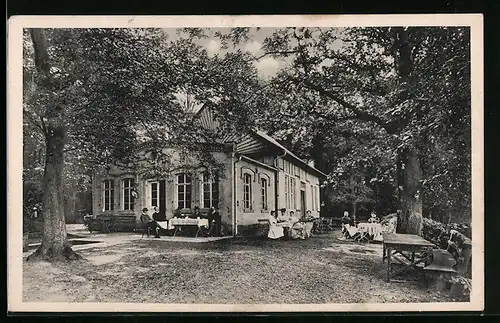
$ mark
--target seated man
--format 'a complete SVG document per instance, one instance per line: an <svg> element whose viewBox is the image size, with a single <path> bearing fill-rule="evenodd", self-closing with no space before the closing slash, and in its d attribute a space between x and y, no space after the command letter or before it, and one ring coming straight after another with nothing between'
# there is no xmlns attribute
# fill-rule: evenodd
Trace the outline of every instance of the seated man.
<svg viewBox="0 0 500 323"><path fill-rule="evenodd" d="M341 218L342 226L342 237L340 238L341 240L353 238L349 231L354 224L354 222L350 216L348 211L344 211L343 217Z"/></svg>
<svg viewBox="0 0 500 323"><path fill-rule="evenodd" d="M152 214L153 220L158 221L167 221L165 213L163 211L163 214L160 213L158 207L155 206L153 210L153 216Z"/></svg>
<svg viewBox="0 0 500 323"><path fill-rule="evenodd" d="M158 235L159 227L156 221L151 218L148 213L147 214L148 210L147 208L143 208L142 213L140 219L142 224L146 226L147 231L147 235L149 238L149 233L150 231L155 233L155 238L160 238L159 233Z"/></svg>

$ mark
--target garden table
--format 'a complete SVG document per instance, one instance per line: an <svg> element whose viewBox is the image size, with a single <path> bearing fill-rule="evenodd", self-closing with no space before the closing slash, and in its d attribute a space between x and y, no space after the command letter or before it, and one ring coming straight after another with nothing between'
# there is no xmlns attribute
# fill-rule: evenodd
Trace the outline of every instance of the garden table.
<svg viewBox="0 0 500 323"><path fill-rule="evenodd" d="M198 235L203 228L207 228L208 230L209 226L208 219L204 219L178 218L173 218L169 220L169 226L173 226L175 228L174 231L173 236L174 236L179 232L182 227L190 227L197 226L197 231L195 237L198 237Z"/></svg>
<svg viewBox="0 0 500 323"><path fill-rule="evenodd" d="M409 271L418 269L417 265L425 262L428 258L420 254L424 251L435 248L437 246L417 235L411 234L382 233L383 237L383 262L387 257L387 271L386 278L389 283L391 278ZM394 272L391 271L392 263L392 258L404 266L404 268L398 271ZM394 255L402 255L409 263L408 263ZM405 252L410 254L405 254Z"/></svg>
<svg viewBox="0 0 500 323"><path fill-rule="evenodd" d="M381 224L379 223L359 223L357 228L361 231L365 232L372 237L373 237L373 240L381 240L381 236L383 229Z"/></svg>

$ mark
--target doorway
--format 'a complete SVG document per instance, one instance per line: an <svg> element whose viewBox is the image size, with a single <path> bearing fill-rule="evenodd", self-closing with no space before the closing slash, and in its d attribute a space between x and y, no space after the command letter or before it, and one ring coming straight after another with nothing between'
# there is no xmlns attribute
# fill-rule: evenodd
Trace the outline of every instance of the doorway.
<svg viewBox="0 0 500 323"><path fill-rule="evenodd" d="M158 210L161 218L166 216L166 180L159 180L157 181L153 181L149 183L148 205L151 207L158 207Z"/></svg>
<svg viewBox="0 0 500 323"><path fill-rule="evenodd" d="M166 218L166 181L164 180L160 180L159 183L159 211L160 215L162 218Z"/></svg>
<svg viewBox="0 0 500 323"><path fill-rule="evenodd" d="M300 195L300 205L301 213L304 217L306 213L306 194L305 190L302 190L301 188Z"/></svg>

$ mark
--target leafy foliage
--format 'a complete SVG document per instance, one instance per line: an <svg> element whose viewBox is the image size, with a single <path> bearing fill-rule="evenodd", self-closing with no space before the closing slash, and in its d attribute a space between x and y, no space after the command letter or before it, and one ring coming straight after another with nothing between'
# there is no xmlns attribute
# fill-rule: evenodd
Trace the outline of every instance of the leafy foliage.
<svg viewBox="0 0 500 323"><path fill-rule="evenodd" d="M365 164L372 161L375 169L368 182L372 184L390 184L396 189L405 190L396 173L398 156L409 147L417 148L420 167L422 171L419 190L427 207L470 206L470 84L469 29L460 27L383 27L334 29L320 28L288 28L278 30L264 41L263 47L267 56L284 57L291 61L291 69L284 70L274 78L269 86L267 105L262 115L262 124L297 148L301 155L313 157L322 165L332 165L323 169L329 172L332 183L339 182L336 169L356 170L359 185L363 182ZM328 163L323 159L327 156L314 155L313 139L321 136L336 141L338 145L329 152Z"/></svg>

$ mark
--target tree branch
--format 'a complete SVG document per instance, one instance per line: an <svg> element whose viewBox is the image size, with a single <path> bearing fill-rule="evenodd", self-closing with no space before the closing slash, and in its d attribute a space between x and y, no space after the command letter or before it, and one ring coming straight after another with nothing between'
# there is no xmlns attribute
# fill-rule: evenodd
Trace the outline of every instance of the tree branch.
<svg viewBox="0 0 500 323"><path fill-rule="evenodd" d="M28 111L24 110L23 109L23 114L30 123L36 128L41 131L44 135L46 134L46 130L43 121L43 120L40 116L40 119L42 123L38 123L36 120Z"/></svg>
<svg viewBox="0 0 500 323"><path fill-rule="evenodd" d="M302 83L306 87L310 89L314 90L320 94L336 102L353 113L354 113L356 119L369 122L373 122L385 130L389 133L394 130L388 123L379 117L362 110L354 105L346 101L334 93L325 89L324 88L309 81L305 80L303 81L295 80L293 81L297 83Z"/></svg>
<svg viewBox="0 0 500 323"><path fill-rule="evenodd" d="M255 57L254 57L250 60L247 61L259 60L267 56L274 55L282 55L286 56L297 53L299 51L295 50L290 50L288 51L269 51L259 56Z"/></svg>

